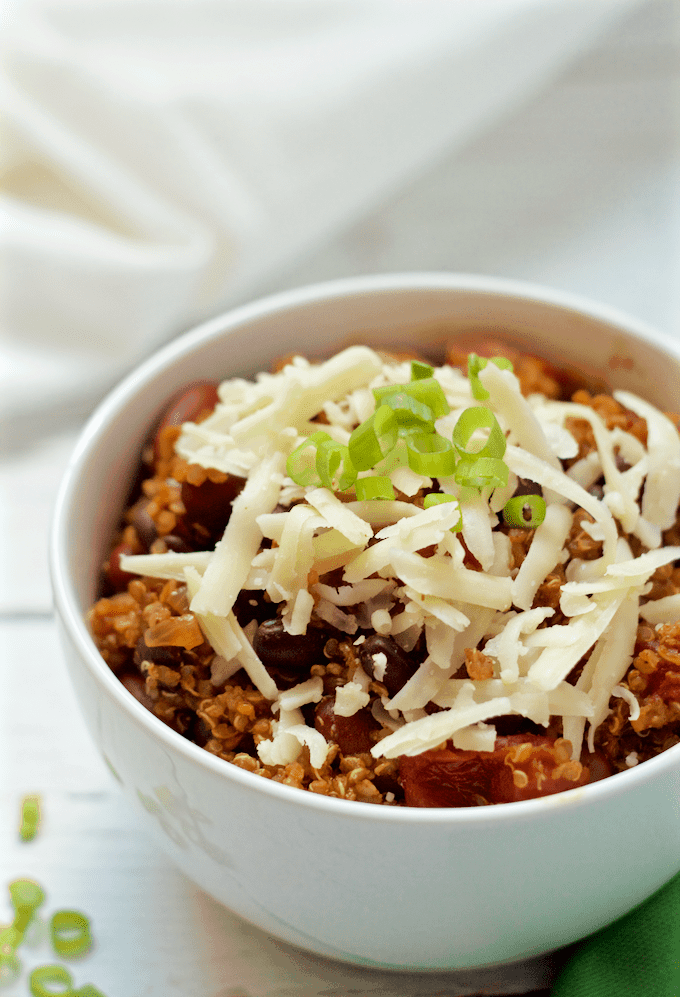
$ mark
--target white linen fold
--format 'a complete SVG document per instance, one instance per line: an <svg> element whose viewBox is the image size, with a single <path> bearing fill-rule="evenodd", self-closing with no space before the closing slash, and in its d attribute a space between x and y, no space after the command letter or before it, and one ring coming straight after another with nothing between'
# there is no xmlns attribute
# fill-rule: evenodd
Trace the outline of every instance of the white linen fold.
<svg viewBox="0 0 680 997"><path fill-rule="evenodd" d="M416 4L377 0L58 0L26 0L7 17L0 96L6 134L0 157L3 172L0 313L4 381L0 386L6 416L21 416L97 395L158 343L247 295L280 266L328 240L384 201L443 155L463 145L543 85L635 3L630 0L421 0Z"/></svg>

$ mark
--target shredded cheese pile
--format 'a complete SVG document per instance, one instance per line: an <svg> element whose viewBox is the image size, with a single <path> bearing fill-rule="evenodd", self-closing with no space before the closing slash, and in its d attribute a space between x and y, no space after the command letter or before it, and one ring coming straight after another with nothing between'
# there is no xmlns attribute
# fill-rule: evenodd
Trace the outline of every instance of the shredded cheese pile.
<svg viewBox="0 0 680 997"><path fill-rule="evenodd" d="M224 682L241 667L273 707L273 735L256 749L265 764L289 764L307 745L313 768L323 765L329 746L321 733L305 723L301 707L322 699L322 679L313 677L286 691L278 690L232 610L241 589L264 591L280 610L286 632L303 635L314 615L361 644L367 630L390 636L408 653L424 632L428 656L396 695L373 702L373 715L391 732L372 747L373 756L415 755L450 740L459 749L493 751L496 734L490 718L517 713L544 727L557 716L578 760L585 740L592 752L596 730L608 714L611 695L625 697L635 720L638 701L620 683L631 664L639 616L653 624L680 618L680 595L641 604L654 571L680 557L680 547L662 547L662 531L674 524L680 496L680 437L669 418L630 392L614 392L614 399L647 421L648 446L618 428L609 431L594 409L537 395L525 398L513 373L489 363L478 375L489 396L483 403L474 400L468 378L450 365L434 369L452 411L436 421L436 431L449 438L462 411L479 403L491 408L507 439L508 486L463 497L453 478L439 478L439 488L456 499L424 510L409 500L432 488L431 480L402 465L387 472L402 500L356 501L351 489L340 496L325 488L297 486L285 473L287 456L320 426L312 420L323 412L329 437L346 446L353 429L375 411L373 388L409 381L409 363L387 362L371 349L356 346L314 366L299 356L277 373L223 382L214 414L199 424L185 423L175 449L188 462L246 478L222 538L212 552L133 555L120 560L123 571L185 581L196 618L217 655L212 671ZM519 569L513 569L509 538L497 529L500 511L516 489L518 477L540 484L548 507ZM586 525L593 539L602 542L602 557L588 561L570 559L565 547L575 507L589 512L594 522ZM336 690L335 714L349 717L369 703L369 678L359 666L347 684ZM557 564L567 565L559 606L567 622L550 625L553 608L532 608L536 591ZM578 445L566 426L570 417L589 421L598 448L564 472L562 462L577 457ZM478 680L456 678L468 649L480 648L493 665L494 677ZM589 653L587 662L575 686L566 681L570 671ZM324 574L342 567L342 585L324 584ZM635 558L623 534L636 537L644 551ZM601 501L587 490L602 476L605 482ZM464 565L465 546L482 568L474 571ZM374 675L379 680L386 656L376 654ZM629 467L619 471L617 453ZM462 532L451 532L462 516Z"/></svg>

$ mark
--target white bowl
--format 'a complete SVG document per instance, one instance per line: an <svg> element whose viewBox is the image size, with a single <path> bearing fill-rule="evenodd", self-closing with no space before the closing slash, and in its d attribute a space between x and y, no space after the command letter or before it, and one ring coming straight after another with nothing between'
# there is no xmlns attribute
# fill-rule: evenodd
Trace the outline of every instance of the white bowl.
<svg viewBox="0 0 680 997"><path fill-rule="evenodd" d="M277 784L226 763L172 731L134 700L100 658L83 618L96 596L98 571L136 469L142 443L170 396L192 379L251 375L292 350L320 358L353 341L393 347L415 344L427 354L457 334L490 333L649 398L662 408L675 409L680 398L680 345L615 311L556 292L513 282L450 274L406 274L342 280L277 295L215 319L166 346L127 378L100 406L81 436L59 494L51 543L51 564L55 601L72 679L90 732L121 784L177 865L207 892L264 931L317 954L364 965L411 970L472 967L521 959L566 945L603 926L646 898L680 869L680 745L635 768L597 783L546 798L473 809L415 809L380 807L319 796Z"/></svg>

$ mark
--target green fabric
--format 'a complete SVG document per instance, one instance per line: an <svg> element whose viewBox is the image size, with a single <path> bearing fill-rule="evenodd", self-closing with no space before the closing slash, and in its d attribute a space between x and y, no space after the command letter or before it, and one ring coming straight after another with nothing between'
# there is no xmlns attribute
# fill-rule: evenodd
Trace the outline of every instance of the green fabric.
<svg viewBox="0 0 680 997"><path fill-rule="evenodd" d="M551 997L680 997L680 873L665 886L630 913L581 943L558 977L551 992Z"/></svg>

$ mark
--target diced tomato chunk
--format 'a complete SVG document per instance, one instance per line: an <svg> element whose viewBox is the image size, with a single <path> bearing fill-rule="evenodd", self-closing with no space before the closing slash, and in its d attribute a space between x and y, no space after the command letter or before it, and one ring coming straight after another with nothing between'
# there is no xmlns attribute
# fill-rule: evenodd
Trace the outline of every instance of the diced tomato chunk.
<svg viewBox="0 0 680 997"><path fill-rule="evenodd" d="M428 751L413 757L403 756L400 760L400 775L407 806L428 807L464 807L513 802L550 795L586 784L590 777L589 768L570 760L568 743L560 739L556 741L545 735L519 734L497 738L492 752L480 752L455 749L450 742L446 748Z"/></svg>

